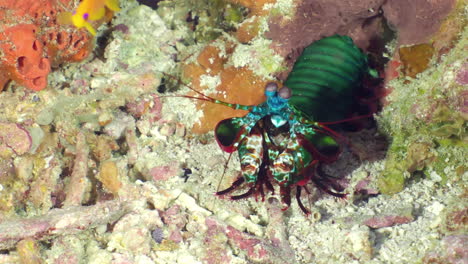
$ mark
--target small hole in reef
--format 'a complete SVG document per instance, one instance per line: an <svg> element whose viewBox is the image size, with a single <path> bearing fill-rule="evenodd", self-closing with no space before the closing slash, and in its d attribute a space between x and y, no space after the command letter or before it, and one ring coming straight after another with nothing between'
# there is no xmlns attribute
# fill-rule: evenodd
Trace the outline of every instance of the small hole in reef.
<svg viewBox="0 0 468 264"><path fill-rule="evenodd" d="M68 34L67 44L69 44L66 46L70 46L72 44L73 40L73 35L72 34Z"/></svg>
<svg viewBox="0 0 468 264"><path fill-rule="evenodd" d="M35 40L33 43L32 47L34 51L38 51L39 47L39 44L38 40Z"/></svg>
<svg viewBox="0 0 468 264"><path fill-rule="evenodd" d="M24 56L20 56L22 57L18 57L17 62L17 67L19 71L19 72L23 74L24 73L24 69L27 62L27 58Z"/></svg>
<svg viewBox="0 0 468 264"><path fill-rule="evenodd" d="M62 45L63 43L63 35L60 31L57 35L57 39L56 40L59 45Z"/></svg>
<svg viewBox="0 0 468 264"><path fill-rule="evenodd" d="M81 61L82 60L88 56L88 51L86 49L82 49L80 50L76 53L74 57L77 61Z"/></svg>
<svg viewBox="0 0 468 264"><path fill-rule="evenodd" d="M161 0L137 0L138 3L144 5L148 6L154 10L156 10L158 7L159 2L161 2Z"/></svg>
<svg viewBox="0 0 468 264"><path fill-rule="evenodd" d="M74 42L73 47L73 48L77 49L81 46L82 46L83 37L80 38L76 41Z"/></svg>
<svg viewBox="0 0 468 264"><path fill-rule="evenodd" d="M166 79L162 78L161 83L157 88L158 93L165 93L167 90L166 83L165 85L165 80Z"/></svg>
<svg viewBox="0 0 468 264"><path fill-rule="evenodd" d="M151 210L155 210L156 208L154 204L150 201L146 201L148 202L146 204L148 209Z"/></svg>

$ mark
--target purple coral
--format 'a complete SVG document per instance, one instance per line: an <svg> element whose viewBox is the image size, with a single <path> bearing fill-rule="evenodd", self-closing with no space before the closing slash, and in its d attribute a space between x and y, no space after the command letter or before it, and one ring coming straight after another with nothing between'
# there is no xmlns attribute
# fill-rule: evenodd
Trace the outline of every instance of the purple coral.
<svg viewBox="0 0 468 264"><path fill-rule="evenodd" d="M114 29L114 30L119 31L120 31L125 34L128 34L129 32L129 27L127 25L123 24L119 24L115 26Z"/></svg>
<svg viewBox="0 0 468 264"><path fill-rule="evenodd" d="M407 216L401 215L403 216L397 215L388 215L386 216L379 216L370 218L364 221L363 224L375 229L385 227L389 227L402 224L406 224L413 221L414 220L412 216Z"/></svg>
<svg viewBox="0 0 468 264"><path fill-rule="evenodd" d="M32 140L30 135L28 131L22 126L17 124L11 123L0 122L0 152L7 152L5 151L10 150L18 155L22 155L30 150L32 144Z"/></svg>
<svg viewBox="0 0 468 264"><path fill-rule="evenodd" d="M461 68L457 74L456 76L456 80L458 84L463 85L467 85L468 83L468 63L465 63Z"/></svg>
<svg viewBox="0 0 468 264"><path fill-rule="evenodd" d="M162 243L162 242L164 238L164 233L162 229L161 228L157 228L151 232L151 235L154 241L158 243L158 244Z"/></svg>
<svg viewBox="0 0 468 264"><path fill-rule="evenodd" d="M385 17L389 25L396 31L398 31L398 41L400 45L418 44L426 42L439 28L442 21L455 6L455 0L437 0L433 1L423 0L398 0L394 1L386 1L382 8Z"/></svg>

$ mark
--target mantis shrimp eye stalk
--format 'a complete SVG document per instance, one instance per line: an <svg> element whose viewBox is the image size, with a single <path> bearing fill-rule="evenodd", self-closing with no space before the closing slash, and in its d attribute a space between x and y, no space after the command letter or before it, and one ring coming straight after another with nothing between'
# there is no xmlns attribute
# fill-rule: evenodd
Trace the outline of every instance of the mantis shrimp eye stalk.
<svg viewBox="0 0 468 264"><path fill-rule="evenodd" d="M270 93L272 93L277 91L278 87L278 85L277 84L273 82L269 82L265 87L265 91L268 93L272 92Z"/></svg>
<svg viewBox="0 0 468 264"><path fill-rule="evenodd" d="M282 98L287 100L287 99L291 98L292 94L292 90L289 88L285 86L283 87L279 90L278 95Z"/></svg>

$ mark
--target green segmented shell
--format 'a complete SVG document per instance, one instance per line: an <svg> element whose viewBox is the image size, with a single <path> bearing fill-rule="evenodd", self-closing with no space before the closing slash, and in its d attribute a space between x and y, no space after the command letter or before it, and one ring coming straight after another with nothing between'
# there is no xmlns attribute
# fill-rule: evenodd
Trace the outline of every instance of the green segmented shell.
<svg viewBox="0 0 468 264"><path fill-rule="evenodd" d="M358 47L354 45L353 40L347 36L334 35L334 36L324 38L317 41L305 48L302 54L297 60L284 85L292 89L292 96L289 101L289 105L300 111L310 119L315 121L324 122L336 121L345 118L353 104L355 91L359 88L362 78L365 74L370 73L367 61L367 57Z"/></svg>

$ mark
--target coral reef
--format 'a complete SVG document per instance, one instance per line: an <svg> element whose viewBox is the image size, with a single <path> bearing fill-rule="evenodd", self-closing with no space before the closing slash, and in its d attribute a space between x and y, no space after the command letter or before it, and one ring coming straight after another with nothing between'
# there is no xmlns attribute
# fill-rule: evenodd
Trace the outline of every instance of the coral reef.
<svg viewBox="0 0 468 264"><path fill-rule="evenodd" d="M58 67L61 63L81 61L91 53L91 37L85 32L59 23L57 17L61 12L72 11L74 1L66 0L43 0L37 1L21 0L19 1L1 1L0 6L0 16L3 22L0 29L0 50L3 55L0 61L0 90L3 90L8 80L15 80L18 84L38 92L47 86L47 77L53 67Z"/></svg>
<svg viewBox="0 0 468 264"><path fill-rule="evenodd" d="M401 61L401 74L387 83L388 88L393 90L386 99L387 103L380 117L379 125L386 134L391 136L392 140L386 162L386 169L379 181L380 190L385 193L394 193L400 191L409 178L421 172L430 177L434 177L444 183L449 180L448 175L453 174L458 175L452 181L465 174L466 169L462 166L467 162L463 150L466 146L466 119L463 113L463 104L460 100L466 90L466 85L457 81L456 77L466 70L466 65L463 58L466 51L466 31L458 31L459 42L453 43L454 36L438 38L443 33L435 32L433 43L401 47L394 57L399 57ZM464 20L466 25L465 6L458 6L447 19L446 24L453 24L452 20ZM450 49L450 53L442 56L442 50ZM444 30L445 26L439 29Z"/></svg>
<svg viewBox="0 0 468 264"><path fill-rule="evenodd" d="M86 31L58 24L55 18L60 11L72 9L77 1L53 0L28 1L0 1L0 19L6 22L0 31L1 67L8 67L8 75L0 78L1 86L11 79L34 90L17 88L3 90L0 97L0 263L320 263L461 263L466 257L467 208L465 203L467 174L466 158L467 78L466 45L468 34L464 1L415 1L421 4L417 17L411 17L412 3L403 0L393 1L314 1L183 0L159 1L153 9L133 1L121 1L121 11L110 23L111 30L94 44ZM387 96L376 122L378 127L343 133L350 143L337 162L322 168L325 173L341 178L348 194L345 200L324 195L311 185L300 196L312 213L307 218L294 202L288 211L283 211L279 189L262 199L229 200L216 197L214 193L229 186L238 177L240 165L237 157L222 154L211 132L201 135L193 132L209 131L220 119L245 114L186 98L197 95L180 82L209 95L231 103L256 104L263 100L264 83L287 75L287 69L303 46L320 37L336 33L349 34L368 52L381 54L385 45L388 60L384 74ZM33 84L37 77L41 84L47 77L48 89ZM85 60L92 48L99 55ZM26 52L29 57L21 59L17 51ZM384 138L377 133L385 134L390 142L388 149ZM432 11L435 17L424 16Z"/></svg>

